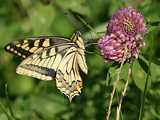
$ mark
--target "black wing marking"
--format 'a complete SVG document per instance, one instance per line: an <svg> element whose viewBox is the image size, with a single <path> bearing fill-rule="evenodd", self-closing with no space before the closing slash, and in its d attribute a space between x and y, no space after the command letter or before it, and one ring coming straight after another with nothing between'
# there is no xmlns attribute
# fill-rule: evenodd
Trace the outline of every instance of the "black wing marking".
<svg viewBox="0 0 160 120"><path fill-rule="evenodd" d="M22 57L20 58L25 58L35 53L37 53L45 49L46 48L57 45L64 43L69 43L70 41L69 39L56 37L46 36L40 36L42 37L29 38L17 41L12 42L8 44L5 46L5 50L16 55L17 56Z"/></svg>
<svg viewBox="0 0 160 120"><path fill-rule="evenodd" d="M62 60L63 57L73 45L74 44L65 44L67 45L55 46L48 48L45 49L45 50L38 53L36 53L30 56L24 60L22 62L17 68L16 72L19 74L21 74L31 76L39 79L46 80L53 80L55 77L57 69Z"/></svg>

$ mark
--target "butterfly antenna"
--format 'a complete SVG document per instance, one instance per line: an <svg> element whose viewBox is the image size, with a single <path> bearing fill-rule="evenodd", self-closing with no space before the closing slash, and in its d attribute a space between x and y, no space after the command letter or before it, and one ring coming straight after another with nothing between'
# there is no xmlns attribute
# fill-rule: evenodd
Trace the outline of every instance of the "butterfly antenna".
<svg viewBox="0 0 160 120"><path fill-rule="evenodd" d="M92 45L96 45L97 47L98 43L89 43L85 45L86 48Z"/></svg>
<svg viewBox="0 0 160 120"><path fill-rule="evenodd" d="M82 23L77 16L82 16L80 17L84 16L80 14L71 10L66 11L68 12L68 15L70 15L72 19L69 20L76 25L74 25L80 32L84 33L82 32L86 32L86 28L83 24L82 26ZM75 21L75 22L74 23L74 21ZM78 24L77 25L77 23L78 23Z"/></svg>
<svg viewBox="0 0 160 120"><path fill-rule="evenodd" d="M85 45L85 48L87 48L93 45L95 45L93 47L93 51L86 51L88 50L84 51L88 54L99 54L98 50L97 52L97 47L98 43L89 43ZM95 49L96 49L96 50L95 51Z"/></svg>
<svg viewBox="0 0 160 120"><path fill-rule="evenodd" d="M77 18L88 28L98 37L100 37L96 30L88 23L79 15L76 15Z"/></svg>
<svg viewBox="0 0 160 120"><path fill-rule="evenodd" d="M96 49L95 51L85 51L85 53L90 54L95 54L99 55L99 53Z"/></svg>

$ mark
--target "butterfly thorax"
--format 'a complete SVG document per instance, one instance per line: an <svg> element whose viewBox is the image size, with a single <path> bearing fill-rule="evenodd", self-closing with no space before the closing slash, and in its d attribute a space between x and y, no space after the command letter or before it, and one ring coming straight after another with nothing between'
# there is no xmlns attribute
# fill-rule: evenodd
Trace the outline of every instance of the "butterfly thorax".
<svg viewBox="0 0 160 120"><path fill-rule="evenodd" d="M71 41L75 43L78 47L84 50L85 50L83 39L82 40L81 33L79 32L77 32L73 34L71 38Z"/></svg>

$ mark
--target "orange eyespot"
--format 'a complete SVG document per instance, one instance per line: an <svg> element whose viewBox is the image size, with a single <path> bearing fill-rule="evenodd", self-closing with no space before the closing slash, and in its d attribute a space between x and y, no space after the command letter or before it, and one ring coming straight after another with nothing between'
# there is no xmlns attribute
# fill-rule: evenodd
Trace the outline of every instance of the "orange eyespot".
<svg viewBox="0 0 160 120"><path fill-rule="evenodd" d="M79 93L81 93L81 89L79 85L76 86L76 87Z"/></svg>

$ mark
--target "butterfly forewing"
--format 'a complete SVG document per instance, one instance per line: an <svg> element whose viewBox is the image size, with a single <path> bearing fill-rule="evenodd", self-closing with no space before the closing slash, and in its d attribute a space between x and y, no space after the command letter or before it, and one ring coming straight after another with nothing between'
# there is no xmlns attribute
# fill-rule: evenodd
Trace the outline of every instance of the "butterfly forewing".
<svg viewBox="0 0 160 120"><path fill-rule="evenodd" d="M41 36L41 37L30 38L17 41L9 43L9 44L5 46L5 50L16 55L17 56L22 57L20 58L25 58L31 55L42 51L46 48L48 48L48 47L66 43L70 42L69 41L69 40L64 38L54 37L44 36L46 37Z"/></svg>

